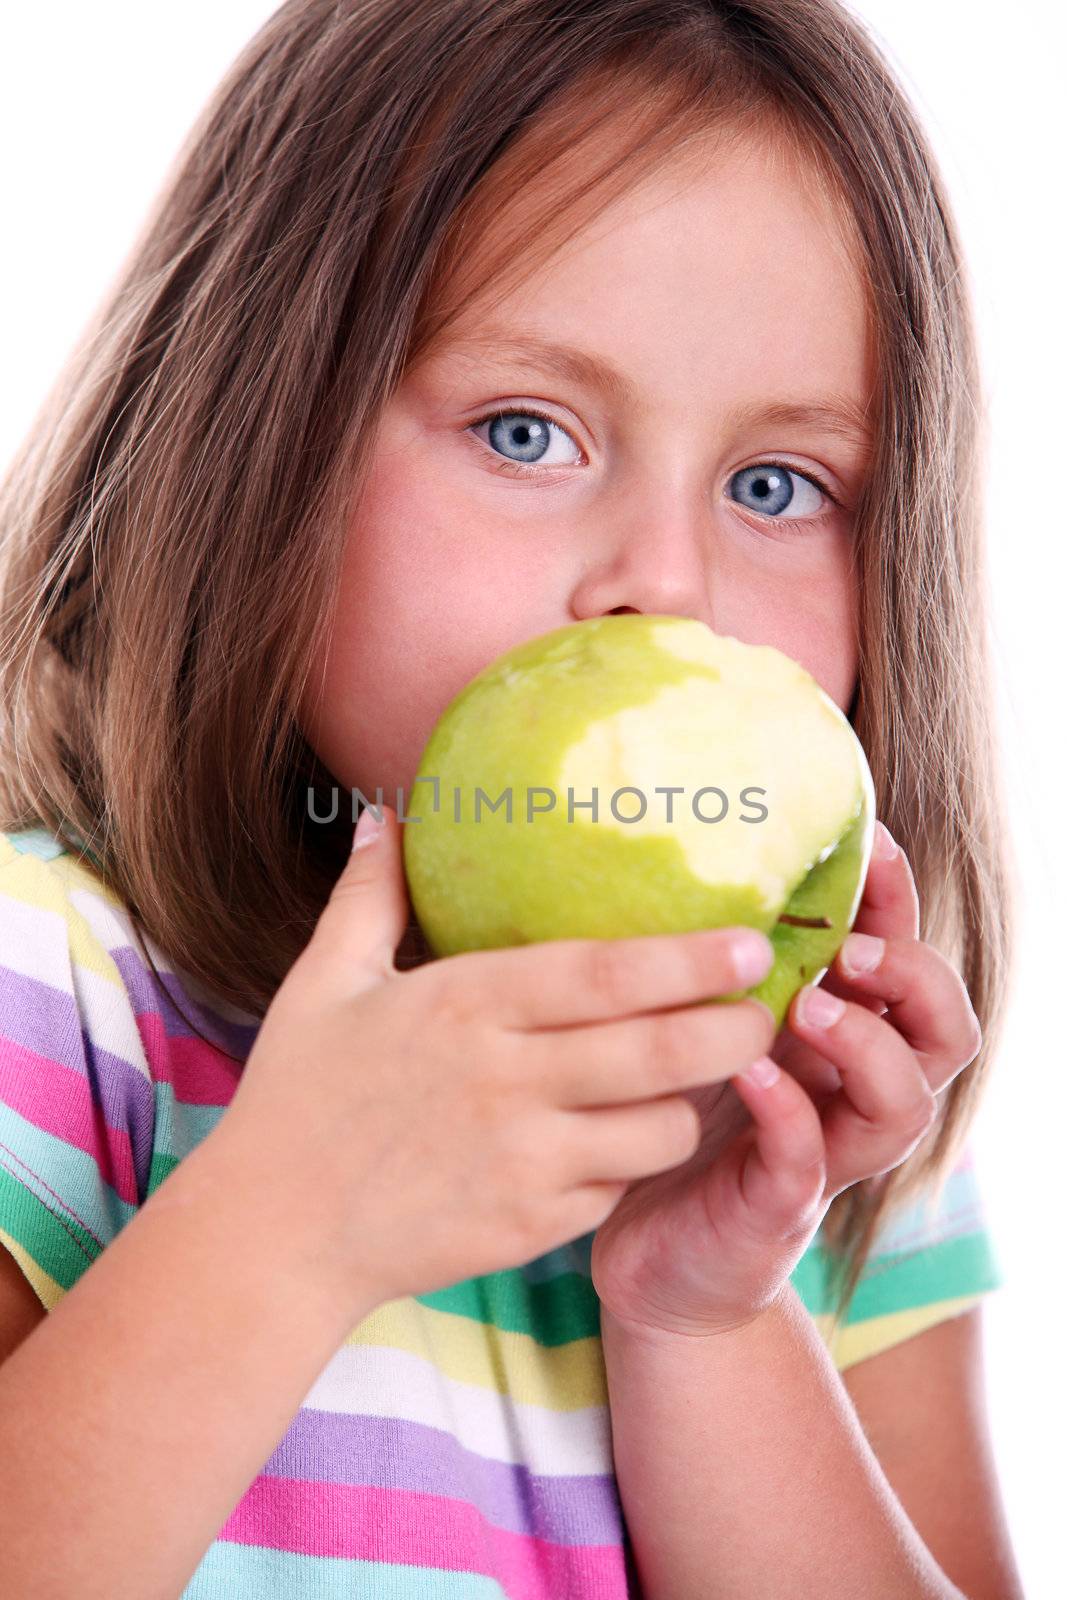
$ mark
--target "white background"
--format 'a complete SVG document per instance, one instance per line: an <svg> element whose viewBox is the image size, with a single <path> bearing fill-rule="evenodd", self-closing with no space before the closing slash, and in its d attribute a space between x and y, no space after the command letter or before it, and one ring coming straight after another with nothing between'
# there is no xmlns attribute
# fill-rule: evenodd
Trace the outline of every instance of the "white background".
<svg viewBox="0 0 1067 1600"><path fill-rule="evenodd" d="M922 113L947 175L970 263L977 299L992 418L989 521L996 671L1024 918L1008 1034L974 1136L990 1221L1009 1284L987 1300L989 1395L993 1432L1015 1545L1029 1600L1067 1594L1067 1561L1062 1557L1064 1388L1062 1264L1065 1068L1059 1012L1065 989L1062 906L1067 879L1062 867L1063 621L1067 487L1058 482L1067 431L1063 391L1067 366L1062 305L1064 182L1063 8L1052 0L1017 0L1007 8L954 0L865 0L855 8L872 27ZM147 6L138 0L9 7L0 55L0 175L5 243L0 258L0 326L4 381L0 389L0 464L6 466L45 391L124 257L192 120L243 43L275 9L261 0L194 0Z"/></svg>

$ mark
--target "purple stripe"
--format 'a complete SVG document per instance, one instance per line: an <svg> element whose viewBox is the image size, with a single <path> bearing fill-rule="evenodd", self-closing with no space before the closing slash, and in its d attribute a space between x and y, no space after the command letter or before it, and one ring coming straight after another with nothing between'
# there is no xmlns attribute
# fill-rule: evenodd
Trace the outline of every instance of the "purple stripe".
<svg viewBox="0 0 1067 1600"><path fill-rule="evenodd" d="M74 998L51 985L0 966L0 1034L20 1046L61 1064L85 1080L94 1105L100 1106L109 1127L129 1133L139 1200L145 1199L152 1157L155 1115L153 1086L131 1062L95 1044L83 1028ZM53 1054L58 1044L62 1054Z"/></svg>
<svg viewBox="0 0 1067 1600"><path fill-rule="evenodd" d="M222 1017L204 1003L192 998L179 976L170 970L161 975L165 990L132 946L119 946L108 951L117 967L137 1013L155 1012L161 1019L165 1033L172 1038L193 1038L197 1036L177 1010L174 1001L193 1016L213 1044L244 1062L259 1031L259 1025L239 1024Z"/></svg>
<svg viewBox="0 0 1067 1600"><path fill-rule="evenodd" d="M36 1053L60 1060L72 1069L84 1072L84 1057L80 1017L72 995L41 979L26 976L0 963L4 981L0 988L0 1034ZM54 1057L51 1046L59 1042L63 1047L62 1056Z"/></svg>
<svg viewBox="0 0 1067 1600"><path fill-rule="evenodd" d="M341 1414L309 1407L300 1409L283 1440L263 1468L263 1475L306 1481L321 1481L419 1492L473 1503L496 1527L569 1545L621 1544L621 1512L615 1478L609 1474L556 1476L532 1474L527 1466L491 1460L465 1448L458 1440L435 1427L396 1418Z"/></svg>

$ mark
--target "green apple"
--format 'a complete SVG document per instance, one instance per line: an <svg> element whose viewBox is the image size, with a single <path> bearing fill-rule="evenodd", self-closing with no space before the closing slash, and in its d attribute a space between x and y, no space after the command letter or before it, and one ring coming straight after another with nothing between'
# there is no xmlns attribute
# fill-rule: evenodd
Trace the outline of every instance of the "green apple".
<svg viewBox="0 0 1067 1600"><path fill-rule="evenodd" d="M412 906L435 955L569 938L612 938L745 924L770 936L775 964L765 980L747 992L767 1003L779 1026L797 989L820 977L841 947L858 909L873 839L875 801L866 756L845 715L804 668L780 651L717 635L700 621L672 616L625 614L582 621L527 641L491 662L449 703L430 736L405 805L404 862Z"/></svg>

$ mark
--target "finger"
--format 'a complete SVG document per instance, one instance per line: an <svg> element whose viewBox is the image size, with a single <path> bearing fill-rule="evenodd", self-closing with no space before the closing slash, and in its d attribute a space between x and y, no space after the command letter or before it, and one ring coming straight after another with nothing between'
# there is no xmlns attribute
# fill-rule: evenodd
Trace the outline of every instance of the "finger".
<svg viewBox="0 0 1067 1600"><path fill-rule="evenodd" d="M613 939L558 940L488 951L470 952L448 958L450 962L476 964L499 1022L520 1032L589 1023L738 994L758 983L770 970L775 955L769 940L755 929L734 927Z"/></svg>
<svg viewBox="0 0 1067 1600"><path fill-rule="evenodd" d="M955 1075L974 1060L981 1046L981 1029L960 974L940 952L922 941L898 939L881 940L866 934L850 935L833 965L843 984L853 991L847 998L877 997L886 1003L886 1020L901 1033L917 1056L933 1091L938 1093Z"/></svg>
<svg viewBox="0 0 1067 1600"><path fill-rule="evenodd" d="M920 929L920 908L913 875L905 853L880 822L876 823L874 845L859 910L853 924L854 930L882 937L918 938Z"/></svg>
<svg viewBox="0 0 1067 1600"><path fill-rule="evenodd" d="M739 1183L742 1196L752 1215L753 1224L771 1230L789 1227L823 1196L825 1184L825 1147L820 1117L810 1098L788 1072L779 1070L770 1082L761 1083L748 1073L740 1073L732 1082L753 1119L754 1135L740 1169ZM776 1065L766 1056L753 1064L756 1071Z"/></svg>
<svg viewBox="0 0 1067 1600"><path fill-rule="evenodd" d="M771 1047L776 1025L768 1008L758 1001L748 999L733 1003L703 1004L582 1027L526 1036L524 1049L529 1070L537 1082L553 1082L555 1104L569 1108L598 1106L656 1097L727 1079Z"/></svg>
<svg viewBox="0 0 1067 1600"><path fill-rule="evenodd" d="M791 1007L790 1026L813 1043L837 1067L843 1087L822 1109L828 1180L835 1191L860 1177L872 1175L898 1163L928 1129L936 1114L936 1097L913 1050L889 1022L847 1002L822 993L821 1001L826 1003L826 1021L819 1023L819 989L810 987L801 992ZM830 1016L831 1009L840 1007L839 1013Z"/></svg>
<svg viewBox="0 0 1067 1600"><path fill-rule="evenodd" d="M774 1061L794 1078L818 1106L841 1087L841 1078L835 1067L806 1041L801 1039L786 1024L779 1032L769 1053Z"/></svg>
<svg viewBox="0 0 1067 1600"><path fill-rule="evenodd" d="M842 976L837 965L830 967L819 981L820 986L838 997L860 1005L878 1015L884 1015L888 1009L886 1002L876 995L865 994L857 991L854 985Z"/></svg>
<svg viewBox="0 0 1067 1600"><path fill-rule="evenodd" d="M563 1169L564 1181L576 1187L591 1182L631 1180L675 1167L689 1159L697 1148L701 1134L700 1118L688 1101L680 1096L648 1101L642 1105L598 1108L593 1111L560 1111L559 1130L551 1143Z"/></svg>
<svg viewBox="0 0 1067 1600"><path fill-rule="evenodd" d="M395 812L385 804L379 808L365 807L361 813L359 830L349 857L323 909L307 947L307 957L319 969L339 967L354 992L379 980L393 968L393 957L408 925L410 910L402 861L401 835ZM380 809L381 823L377 829L370 827Z"/></svg>

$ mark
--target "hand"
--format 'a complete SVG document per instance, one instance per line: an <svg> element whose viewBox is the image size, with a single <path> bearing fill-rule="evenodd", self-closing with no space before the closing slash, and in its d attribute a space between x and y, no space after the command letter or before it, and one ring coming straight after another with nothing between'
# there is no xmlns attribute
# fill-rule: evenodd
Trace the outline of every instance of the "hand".
<svg viewBox="0 0 1067 1600"><path fill-rule="evenodd" d="M603 1308L630 1332L649 1338L712 1334L748 1324L779 1297L835 1195L856 1182L893 1169L913 1151L936 1117L937 1094L977 1056L981 1031L960 976L940 953L919 940L919 904L908 860L879 822L876 843L853 932L821 985L809 985L796 996L771 1056L759 1059L750 1072L786 1067L765 1085L743 1072L704 1098L705 1134L698 1152L681 1167L635 1182L597 1232L592 1247L592 1278ZM848 965L852 952L876 960L862 972ZM738 1105L725 1099L734 1090L749 1115L738 1132Z"/></svg>
<svg viewBox="0 0 1067 1600"><path fill-rule="evenodd" d="M400 973L394 961L410 917L395 812L383 806L384 829L372 847L356 851L340 877L311 937L271 1002L219 1130L220 1139L256 1167L295 1225L286 1233L327 1293L363 1308L523 1263L597 1227L633 1179L675 1166L693 1152L700 1128L682 1092L714 1075L726 1079L772 1045L774 1027L767 1008L747 998L711 1007L698 1001L747 987L757 975L740 973L731 961L732 934L715 930L614 940L563 940L452 956Z"/></svg>

